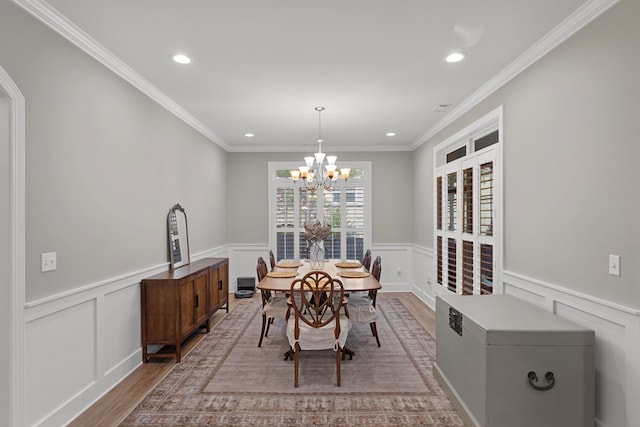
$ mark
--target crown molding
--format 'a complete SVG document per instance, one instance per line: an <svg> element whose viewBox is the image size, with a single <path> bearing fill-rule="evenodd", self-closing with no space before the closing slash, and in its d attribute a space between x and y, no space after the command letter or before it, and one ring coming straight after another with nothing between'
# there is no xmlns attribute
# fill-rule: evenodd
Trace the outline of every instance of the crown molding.
<svg viewBox="0 0 640 427"><path fill-rule="evenodd" d="M12 0L12 1L111 70L210 140L229 152L249 152L253 151L274 152L290 152L292 147L276 147L236 146L232 147L209 128L136 72L43 0ZM424 133L412 144L400 146L367 147L367 151L413 151L459 118L568 38L618 2L620 0L590 0L581 7L542 38L526 51L448 113ZM362 147L344 147L339 151L362 151Z"/></svg>
<svg viewBox="0 0 640 427"><path fill-rule="evenodd" d="M61 14L45 1L37 0L13 0L14 3L21 7L37 19L65 38L139 90L207 138L229 152L230 147L219 136L161 91L127 65L117 57Z"/></svg>
<svg viewBox="0 0 640 427"><path fill-rule="evenodd" d="M261 146L242 144L236 144L226 151L231 152L243 152L247 153L270 152L301 153L310 153L317 150L317 146L304 146L296 147L271 145L265 146ZM413 148L407 145L399 145L395 146L389 145L363 146L352 145L350 146L341 145L340 147L331 147L329 146L323 147L323 151L329 153L352 152L392 152L413 151Z"/></svg>
<svg viewBox="0 0 640 427"><path fill-rule="evenodd" d="M492 78L471 95L455 107L440 120L431 127L411 146L411 150L415 150L427 141L481 102L508 82L548 53L575 33L591 22L620 0L590 0L563 21Z"/></svg>

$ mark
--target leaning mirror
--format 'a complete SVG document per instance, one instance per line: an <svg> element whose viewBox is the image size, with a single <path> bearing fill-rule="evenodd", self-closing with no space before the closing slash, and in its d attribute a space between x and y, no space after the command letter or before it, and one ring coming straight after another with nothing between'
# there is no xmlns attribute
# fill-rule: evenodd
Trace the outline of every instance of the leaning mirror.
<svg viewBox="0 0 640 427"><path fill-rule="evenodd" d="M179 204L175 204L170 210L167 217L168 229L170 268L173 269L190 263L190 258L188 236L187 218L184 210Z"/></svg>

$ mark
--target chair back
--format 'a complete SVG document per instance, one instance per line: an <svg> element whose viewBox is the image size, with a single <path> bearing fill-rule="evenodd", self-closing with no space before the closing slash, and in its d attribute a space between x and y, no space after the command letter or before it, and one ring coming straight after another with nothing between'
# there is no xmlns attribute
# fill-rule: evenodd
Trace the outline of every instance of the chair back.
<svg viewBox="0 0 640 427"><path fill-rule="evenodd" d="M379 282L380 281L381 273L381 257L377 256L373 263L371 271L371 275ZM372 301L372 303L374 307L376 306L377 292L378 291L369 291L369 297Z"/></svg>
<svg viewBox="0 0 640 427"><path fill-rule="evenodd" d="M363 259L362 264L368 272L370 270L371 262L371 252L368 248L364 255Z"/></svg>
<svg viewBox="0 0 640 427"><path fill-rule="evenodd" d="M292 308L295 315L295 336L298 340L300 331L300 321L314 328L320 328L330 323L335 320L335 327L334 332L336 340L340 334L340 310L343 306L344 298L344 290L342 282L338 279L334 279L327 273L323 271L311 271L301 278L294 281L290 287L291 300L290 298Z"/></svg>
<svg viewBox="0 0 640 427"><path fill-rule="evenodd" d="M264 259L260 256L257 261L257 265L256 269L258 281L260 282L267 275L268 271L267 265Z"/></svg>
<svg viewBox="0 0 640 427"><path fill-rule="evenodd" d="M257 260L257 264L256 269L257 274L258 282L262 281L266 276L268 272L267 264L261 255ZM262 302L263 308L271 296L271 292L267 290L262 290L261 294L262 296Z"/></svg>
<svg viewBox="0 0 640 427"><path fill-rule="evenodd" d="M371 269L371 275L378 281L380 280L381 272L381 257L377 256L373 263L373 265Z"/></svg>
<svg viewBox="0 0 640 427"><path fill-rule="evenodd" d="M273 251L271 250L269 250L269 255L271 271L275 271L276 263L275 257Z"/></svg>

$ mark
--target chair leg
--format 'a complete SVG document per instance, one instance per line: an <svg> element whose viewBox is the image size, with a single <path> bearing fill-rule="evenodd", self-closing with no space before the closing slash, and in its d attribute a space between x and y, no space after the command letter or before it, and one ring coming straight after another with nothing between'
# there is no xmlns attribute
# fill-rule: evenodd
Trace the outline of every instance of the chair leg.
<svg viewBox="0 0 640 427"><path fill-rule="evenodd" d="M266 325L266 330L264 334L265 337L269 336L268 335L270 326L273 322L273 317L269 318L268 319Z"/></svg>
<svg viewBox="0 0 640 427"><path fill-rule="evenodd" d="M266 314L263 313L262 316L262 322L261 333L259 341L258 347L261 347L262 342L263 338L265 335L266 318Z"/></svg>
<svg viewBox="0 0 640 427"><path fill-rule="evenodd" d="M292 349L294 353L294 387L298 387L298 383L299 365L299 358L300 348L298 344L297 343L295 349L292 348Z"/></svg>
<svg viewBox="0 0 640 427"><path fill-rule="evenodd" d="M378 335L376 322L371 322L370 325L373 335L376 339L377 345L379 347L381 347Z"/></svg>
<svg viewBox="0 0 640 427"><path fill-rule="evenodd" d="M341 353L343 353L342 347L338 347L337 351L336 352L336 370L337 382L337 386L341 387L341 371L340 367L341 361Z"/></svg>

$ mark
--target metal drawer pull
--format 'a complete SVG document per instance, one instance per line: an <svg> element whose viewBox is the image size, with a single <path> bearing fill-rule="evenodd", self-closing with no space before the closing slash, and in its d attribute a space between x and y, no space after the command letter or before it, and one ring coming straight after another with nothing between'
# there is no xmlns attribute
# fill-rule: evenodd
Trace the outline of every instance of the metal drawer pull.
<svg viewBox="0 0 640 427"><path fill-rule="evenodd" d="M528 375L528 380L530 385L535 389L539 391L545 391L549 390L554 387L555 383L555 378L553 372L550 371L545 374L545 379L547 383L546 385L540 386L536 384L538 381L538 377L534 371L530 371L527 375Z"/></svg>

